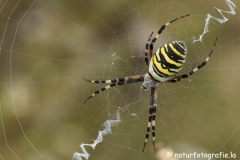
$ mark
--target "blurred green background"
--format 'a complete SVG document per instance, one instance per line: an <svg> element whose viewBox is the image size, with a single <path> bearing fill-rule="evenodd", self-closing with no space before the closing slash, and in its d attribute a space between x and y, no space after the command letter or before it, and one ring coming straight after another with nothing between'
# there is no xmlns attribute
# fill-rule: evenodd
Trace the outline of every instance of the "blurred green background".
<svg viewBox="0 0 240 160"><path fill-rule="evenodd" d="M22 159L27 160L37 159L60 160L71 159L75 151L82 153L79 147L81 143L91 144L97 138L99 130L104 130L102 124L107 120L112 120L116 119L115 115L118 109L122 120L117 126L112 127L112 133L104 137L103 142L98 144L94 150L90 147L86 147L91 159L142 159L155 159L170 160L171 158L161 158L160 154L171 149L176 153L184 153L202 152L207 153L232 152L237 154L237 160L240 155L240 82L240 30L240 16L238 8L235 9L236 15L222 12L229 19L224 25L213 19L209 22L209 32L203 36L202 42L192 42L202 34L207 13L215 17L223 18L216 8L226 11L230 11L226 1L190 0L127 0L123 1L117 0L90 1L84 0L34 0L9 1L3 0L0 3L0 103L0 158L8 160ZM161 84L158 88L158 102L156 128L156 143L158 152L153 152L151 135L143 154L142 150L147 124L149 97L150 93L140 89L140 83L113 88L94 97L83 106L83 101L96 90L104 86L86 82L81 78L98 79L108 79L146 73L144 58L145 43L151 32L156 33L161 25L175 18L188 13L192 15L172 24L165 29L154 46L155 50L163 44L176 39L185 41L188 48L188 54L187 61L181 73L187 73L194 64L198 65L206 58L212 47L215 37L219 38L216 48L208 64L189 79L175 84ZM240 6L240 1L232 0L236 7Z"/></svg>

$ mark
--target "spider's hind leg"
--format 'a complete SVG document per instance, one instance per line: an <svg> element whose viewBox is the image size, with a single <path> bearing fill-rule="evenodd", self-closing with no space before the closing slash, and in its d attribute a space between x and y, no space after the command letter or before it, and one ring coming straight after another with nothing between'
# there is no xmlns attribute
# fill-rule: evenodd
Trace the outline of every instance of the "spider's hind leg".
<svg viewBox="0 0 240 160"><path fill-rule="evenodd" d="M157 40L159 36L166 27L172 23L176 21L185 17L189 16L191 14L188 14L181 16L170 21L166 23L161 26L158 32L152 40L151 40L149 52L150 56L152 55L153 50L153 46L154 44Z"/></svg>
<svg viewBox="0 0 240 160"><path fill-rule="evenodd" d="M151 39L151 38L153 34L153 31L150 35L148 40L146 44L145 57L145 62L147 69L149 65L149 57L151 60L151 55L149 55L149 46Z"/></svg>
<svg viewBox="0 0 240 160"><path fill-rule="evenodd" d="M200 69L204 66L206 65L209 60L211 55L213 52L216 45L217 39L219 38L216 38L213 46L208 56L201 64L196 67L195 68L195 64L193 67L187 74L183 74L178 76L176 76L171 79L166 81L166 82L171 83L176 83L184 79L189 77Z"/></svg>

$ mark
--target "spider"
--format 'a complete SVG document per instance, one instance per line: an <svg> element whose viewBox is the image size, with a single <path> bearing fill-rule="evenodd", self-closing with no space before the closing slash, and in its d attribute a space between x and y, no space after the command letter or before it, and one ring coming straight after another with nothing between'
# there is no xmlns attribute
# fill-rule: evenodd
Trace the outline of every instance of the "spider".
<svg viewBox="0 0 240 160"><path fill-rule="evenodd" d="M217 41L217 37L212 48L207 58L201 64L194 68L194 66L187 74L177 75L177 74L182 68L186 58L187 54L187 49L185 43L181 41L176 40L165 44L159 48L157 50L154 54L152 54L153 50L153 46L159 36L166 27L172 23L176 21L185 17L189 16L191 14L187 14L180 17L174 19L162 25L155 37L151 39L153 32L150 35L148 39L146 44L145 57L145 63L148 70L146 74L130 76L121 78L117 78L110 80L90 80L83 78L85 80L89 82L96 83L108 83L110 84L96 91L84 101L84 104L91 98L97 94L108 89L115 86L138 82L143 82L142 87L145 90L151 89L150 98L149 113L146 136L143 147L143 153L149 137L150 129L152 130L153 144L154 152L155 150L155 121L156 117L157 97L157 87L159 83L165 83L163 82L171 83L175 83L187 78L196 72L205 65L208 61L215 47Z"/></svg>

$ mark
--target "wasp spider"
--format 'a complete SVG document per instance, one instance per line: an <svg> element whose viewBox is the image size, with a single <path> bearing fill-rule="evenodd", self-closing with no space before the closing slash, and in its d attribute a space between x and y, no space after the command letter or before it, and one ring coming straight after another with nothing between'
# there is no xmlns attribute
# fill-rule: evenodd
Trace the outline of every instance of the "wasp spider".
<svg viewBox="0 0 240 160"><path fill-rule="evenodd" d="M153 142L154 152L155 150L155 124L157 101L157 87L159 83L165 83L163 82L173 83L178 82L190 76L204 66L208 61L213 51L216 44L217 37L212 48L207 58L201 64L196 67L191 69L188 73L176 76L177 73L181 70L186 59L187 53L187 49L185 43L182 41L174 41L167 43L162 46L152 55L153 50L153 46L156 41L163 30L170 24L182 18L189 16L189 14L183 16L176 18L167 23L162 25L155 37L151 39L153 32L151 34L146 44L145 57L145 61L148 71L146 74L140 75L130 76L121 78L117 78L110 80L89 80L84 78L86 81L94 83L108 83L110 84L96 91L89 97L84 101L84 103L91 98L97 94L103 91L115 86L138 82L143 82L142 87L144 90L151 89L149 110L149 114L147 128L146 137L144 142L143 151L144 151L145 146L149 137L150 131L150 127L152 131Z"/></svg>

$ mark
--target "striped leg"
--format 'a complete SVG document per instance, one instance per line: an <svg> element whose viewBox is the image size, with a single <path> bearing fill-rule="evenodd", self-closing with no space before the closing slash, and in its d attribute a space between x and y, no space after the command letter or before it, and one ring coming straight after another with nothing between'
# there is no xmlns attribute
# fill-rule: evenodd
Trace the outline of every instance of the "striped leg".
<svg viewBox="0 0 240 160"><path fill-rule="evenodd" d="M150 35L148 40L146 44L145 57L145 62L147 69L149 65L149 58L151 59L151 57L149 57L149 51L149 46L153 32L150 34Z"/></svg>
<svg viewBox="0 0 240 160"><path fill-rule="evenodd" d="M157 87L153 87L155 88L151 88L150 102L149 111L148 125L147 128L146 137L144 142L143 151L144 152L145 147L149 137L150 129L152 126L152 132L153 142L154 152L155 150L155 121L156 115L157 99Z"/></svg>
<svg viewBox="0 0 240 160"><path fill-rule="evenodd" d="M212 49L211 50L208 56L205 61L204 61L198 66L189 71L189 73L187 74L185 74L173 77L173 78L165 82L171 83L175 83L181 81L183 79L187 78L196 72L204 66L205 66L214 50L216 43L218 38L216 38Z"/></svg>
<svg viewBox="0 0 240 160"><path fill-rule="evenodd" d="M111 88L112 87L119 85L122 85L131 83L140 82L144 81L144 76L146 75L135 75L137 76L132 76L120 78L116 78L111 80L91 80L85 79L83 76L83 79L89 82L96 83L110 83L110 84L96 91L84 101L84 105L86 102L86 101L90 99L97 94L99 94L101 92Z"/></svg>
<svg viewBox="0 0 240 160"><path fill-rule="evenodd" d="M155 124L156 114L157 100L157 87L156 87L152 89L151 90L151 95L154 97L150 99L153 99L153 103L152 116L152 125L151 123L152 127L152 132L153 142L154 152L155 150Z"/></svg>
<svg viewBox="0 0 240 160"><path fill-rule="evenodd" d="M152 120L152 111L153 107L150 103L149 110L149 115L147 129L146 135L143 148L143 153L145 148L145 147L148 140L151 126Z"/></svg>
<svg viewBox="0 0 240 160"><path fill-rule="evenodd" d="M174 19L167 23L161 26L161 27L156 35L152 40L150 44L150 51L149 52L151 58L152 56L153 46L156 41L157 40L159 36L165 28L166 27L170 24L178 20L179 19L189 16L191 14L187 14L187 15L182 16Z"/></svg>

